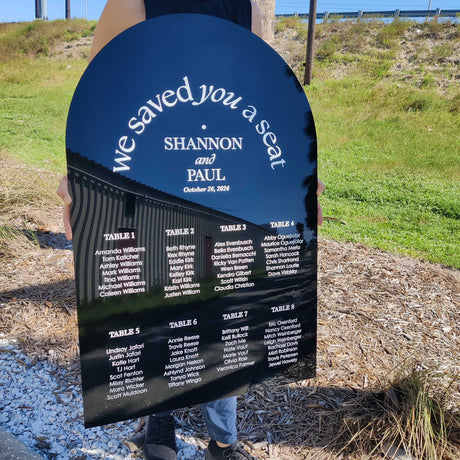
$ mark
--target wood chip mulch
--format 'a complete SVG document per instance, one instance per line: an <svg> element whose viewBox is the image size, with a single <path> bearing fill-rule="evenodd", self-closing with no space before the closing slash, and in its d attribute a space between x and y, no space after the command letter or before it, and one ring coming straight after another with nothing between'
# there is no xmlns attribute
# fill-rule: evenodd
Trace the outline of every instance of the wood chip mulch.
<svg viewBox="0 0 460 460"><path fill-rule="evenodd" d="M359 452L351 453L345 450L347 427L369 416L374 399L370 396L389 387L392 378L412 367L436 369L448 375L460 375L459 351L460 347L460 271L405 257L400 257L361 245L342 243L320 239L318 269L318 350L317 377L284 387L277 384L276 379L257 385L246 395L239 398L239 430L248 447L262 459L340 459L382 458L380 453L373 458ZM0 282L0 337L15 341L29 356L78 370L78 337L71 250L53 248L53 239L63 236L51 234L42 248L35 247L1 263ZM198 438L205 439L207 434L197 408L177 411L184 427L192 429ZM452 388L452 410L460 409L460 387L457 382Z"/></svg>

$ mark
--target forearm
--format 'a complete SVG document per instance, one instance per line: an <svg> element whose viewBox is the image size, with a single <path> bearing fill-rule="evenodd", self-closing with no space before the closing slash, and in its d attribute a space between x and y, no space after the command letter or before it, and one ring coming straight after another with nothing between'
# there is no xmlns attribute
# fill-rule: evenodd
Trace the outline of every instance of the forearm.
<svg viewBox="0 0 460 460"><path fill-rule="evenodd" d="M90 60L111 40L125 30L134 25L145 20L145 11L144 2L141 0L108 0L102 13L95 31L94 37L90 54Z"/></svg>

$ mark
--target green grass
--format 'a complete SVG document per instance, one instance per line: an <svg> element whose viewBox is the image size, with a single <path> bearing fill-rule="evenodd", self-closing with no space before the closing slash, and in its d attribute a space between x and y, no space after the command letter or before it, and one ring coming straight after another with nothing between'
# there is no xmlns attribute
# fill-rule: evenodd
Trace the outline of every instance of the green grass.
<svg viewBox="0 0 460 460"><path fill-rule="evenodd" d="M67 113L75 86L87 64L84 59L58 59L47 57L52 45L61 41L69 41L85 36L94 30L94 23L81 20L57 21L50 22L36 21L32 23L0 25L0 108L0 150L21 161L35 167L48 168L54 171L64 172L65 148L64 136Z"/></svg>
<svg viewBox="0 0 460 460"><path fill-rule="evenodd" d="M427 72L420 86L391 79L391 70L402 36L411 25L401 20L385 26L377 21L340 22L332 21L317 28L317 35L326 37L315 62L313 83L306 90L316 121L319 151L319 174L328 186L321 199L325 216L340 219L326 221L319 234L325 237L362 243L397 253L406 254L460 268L460 259L457 240L460 233L459 213L460 91L454 87L441 92L436 87L436 75ZM74 89L86 65L85 59L57 59L50 56L53 44L61 40L72 40L91 33L95 23L80 21L35 22L31 24L0 25L0 49L5 57L0 64L0 154L36 168L62 174L65 170L65 126L67 113ZM458 39L458 27L428 24L421 26L420 47L426 36L435 37L443 35L444 27L451 27L452 42L441 42L433 48L433 60L451 56L454 41ZM305 34L305 25L297 19L287 19L278 24L278 29L295 28L299 41ZM338 78L330 69L346 64L348 71ZM445 72L454 72L447 66Z"/></svg>
<svg viewBox="0 0 460 460"><path fill-rule="evenodd" d="M65 143L64 139L66 118L72 95L79 77L86 66L84 61L59 62L39 57L32 60L14 61L14 63L0 63L0 117L2 121L0 128L0 151L4 150L22 162L41 168L46 167L54 171L64 171L64 163Z"/></svg>
<svg viewBox="0 0 460 460"><path fill-rule="evenodd" d="M460 232L460 217L459 116L456 110L457 98L442 98L433 90L424 90L374 82L361 78L350 77L337 81L316 82L306 90L315 115L319 148L319 175L328 186L321 199L325 215L339 219L347 224L328 219L319 233L326 237L362 243L399 253L410 255L460 268L460 255L458 249L458 236Z"/></svg>

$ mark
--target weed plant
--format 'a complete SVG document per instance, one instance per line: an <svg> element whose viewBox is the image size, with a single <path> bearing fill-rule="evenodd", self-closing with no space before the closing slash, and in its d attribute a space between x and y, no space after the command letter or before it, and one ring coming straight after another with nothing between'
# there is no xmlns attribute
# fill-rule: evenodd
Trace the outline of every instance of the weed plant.
<svg viewBox="0 0 460 460"><path fill-rule="evenodd" d="M388 388L381 392L373 394L374 404L369 404L369 411L359 424L348 423L347 427L349 440L342 451L366 451L370 457L384 452L390 458L401 458L423 460L453 460L459 458L460 450L457 442L460 432L460 413L452 405L452 393L459 382L457 376L449 376L441 372L414 367L414 369L403 372L393 380Z"/></svg>
<svg viewBox="0 0 460 460"><path fill-rule="evenodd" d="M20 252L24 253L32 247L38 247L39 243L33 231L29 230L22 230L10 225L0 225L0 259L4 260L9 258Z"/></svg>

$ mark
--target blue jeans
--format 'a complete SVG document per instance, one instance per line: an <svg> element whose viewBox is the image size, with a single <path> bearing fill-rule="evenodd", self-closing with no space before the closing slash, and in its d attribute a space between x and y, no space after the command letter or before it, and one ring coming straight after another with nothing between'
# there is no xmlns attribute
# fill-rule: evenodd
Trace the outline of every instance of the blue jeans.
<svg viewBox="0 0 460 460"><path fill-rule="evenodd" d="M230 397L228 398L201 404L200 408L210 436L214 440L226 444L231 444L237 440L236 417L236 409L237 397ZM160 416L168 415L172 412L164 412L155 415Z"/></svg>

